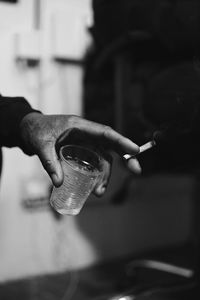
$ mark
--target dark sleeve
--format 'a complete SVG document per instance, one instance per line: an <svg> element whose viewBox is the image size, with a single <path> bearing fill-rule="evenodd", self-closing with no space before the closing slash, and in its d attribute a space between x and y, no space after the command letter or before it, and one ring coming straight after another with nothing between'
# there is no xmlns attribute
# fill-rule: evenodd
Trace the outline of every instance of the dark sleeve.
<svg viewBox="0 0 200 300"><path fill-rule="evenodd" d="M37 112L39 111L33 109L29 103L22 97L5 97L0 95L0 147L4 146L9 147L20 147L23 151L23 145L20 136L20 123L24 116L32 112Z"/></svg>

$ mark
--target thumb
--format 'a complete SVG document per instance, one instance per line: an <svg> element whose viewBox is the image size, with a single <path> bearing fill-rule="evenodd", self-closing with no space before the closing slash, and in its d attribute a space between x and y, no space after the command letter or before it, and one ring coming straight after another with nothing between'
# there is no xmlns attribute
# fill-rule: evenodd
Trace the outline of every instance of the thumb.
<svg viewBox="0 0 200 300"><path fill-rule="evenodd" d="M43 166L46 171L50 177L54 186L59 187L63 182L63 171L59 160L56 153L55 147L53 143L49 143L42 148L38 154L38 155Z"/></svg>

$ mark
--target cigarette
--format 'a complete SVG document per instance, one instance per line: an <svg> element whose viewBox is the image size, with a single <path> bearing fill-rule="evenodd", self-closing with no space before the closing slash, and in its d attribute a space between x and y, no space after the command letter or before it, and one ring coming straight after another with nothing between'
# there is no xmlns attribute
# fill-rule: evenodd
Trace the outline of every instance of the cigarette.
<svg viewBox="0 0 200 300"><path fill-rule="evenodd" d="M150 141L146 143L141 146L140 145L140 150L138 154L139 154L146 151L146 150L150 149L156 145L156 143L153 139L152 141ZM126 154L124 156L123 154L123 159L127 160L126 161L130 159L131 158L135 157L137 155Z"/></svg>

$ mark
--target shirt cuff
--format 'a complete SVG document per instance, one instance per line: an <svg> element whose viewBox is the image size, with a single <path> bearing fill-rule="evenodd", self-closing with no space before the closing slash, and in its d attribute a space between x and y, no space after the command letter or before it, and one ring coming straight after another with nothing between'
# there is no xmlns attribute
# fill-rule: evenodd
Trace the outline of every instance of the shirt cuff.
<svg viewBox="0 0 200 300"><path fill-rule="evenodd" d="M20 132L20 124L22 120L26 115L30 113L35 112L41 113L40 111L33 109L29 103L22 97L6 97L0 96L0 144L1 146L12 147L20 147L24 152L24 146L21 139Z"/></svg>

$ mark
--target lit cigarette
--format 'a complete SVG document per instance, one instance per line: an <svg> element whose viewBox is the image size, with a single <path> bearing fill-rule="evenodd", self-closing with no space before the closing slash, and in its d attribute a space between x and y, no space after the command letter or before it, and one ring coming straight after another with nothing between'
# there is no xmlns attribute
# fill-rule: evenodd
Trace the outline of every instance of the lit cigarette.
<svg viewBox="0 0 200 300"><path fill-rule="evenodd" d="M153 139L152 141L150 141L146 143L140 147L140 152L137 154L139 154L147 150L152 148L152 147L156 145L156 143ZM123 154L123 159L127 160L126 161L130 159L131 158L135 157L137 155L126 154L124 156Z"/></svg>

